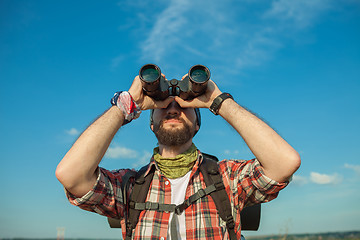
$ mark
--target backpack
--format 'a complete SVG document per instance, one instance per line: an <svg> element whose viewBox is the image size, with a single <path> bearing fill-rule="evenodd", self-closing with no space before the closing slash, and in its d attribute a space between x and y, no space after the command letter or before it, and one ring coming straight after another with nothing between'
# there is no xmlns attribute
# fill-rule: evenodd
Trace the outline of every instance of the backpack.
<svg viewBox="0 0 360 240"><path fill-rule="evenodd" d="M199 199L208 195L211 196L215 204L221 219L225 221L229 236L231 240L237 239L234 229L235 226L232 214L230 200L226 192L218 167L218 159L214 156L208 154L202 153L203 159L199 169L203 176L206 187L205 189L201 189L187 199L180 205L170 204L162 204L150 202L145 202L146 198L155 170L154 164L146 177L144 175L149 165L144 166L137 172L130 171L124 175L122 188L124 196L123 197L125 203L128 203L129 209L128 207L126 222L126 240L131 240L132 232L138 222L140 213L143 210L153 210L174 212L175 214L179 214ZM242 230L257 230L259 226L260 220L261 207L260 203L255 205L244 208L241 213L241 224ZM121 228L119 219L112 218L108 218L108 222L111 228ZM129 200L127 200L126 193L130 183L130 178L135 178L134 185Z"/></svg>

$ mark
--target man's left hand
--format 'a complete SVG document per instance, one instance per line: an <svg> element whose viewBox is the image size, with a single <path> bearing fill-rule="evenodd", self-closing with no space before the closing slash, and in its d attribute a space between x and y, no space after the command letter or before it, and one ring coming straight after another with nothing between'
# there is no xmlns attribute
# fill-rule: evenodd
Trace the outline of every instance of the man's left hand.
<svg viewBox="0 0 360 240"><path fill-rule="evenodd" d="M222 93L216 84L211 80L210 79L207 83L207 88L204 94L201 95L193 99L189 100L184 100L176 95L175 98L176 102L183 108L209 108L211 105L214 99ZM186 75L182 77L182 81L186 76L188 75Z"/></svg>

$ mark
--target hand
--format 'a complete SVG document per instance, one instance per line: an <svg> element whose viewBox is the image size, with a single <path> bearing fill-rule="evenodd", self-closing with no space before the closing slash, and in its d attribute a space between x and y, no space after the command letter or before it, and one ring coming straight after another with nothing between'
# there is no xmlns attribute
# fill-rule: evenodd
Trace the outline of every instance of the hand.
<svg viewBox="0 0 360 240"><path fill-rule="evenodd" d="M190 108L188 107L195 108L209 108L213 102L214 99L222 93L215 83L211 80L210 79L207 83L207 88L204 94L201 95L193 99L189 100L184 100L176 95L175 99L176 101L181 107L186 108ZM187 75L186 75L181 79L183 80Z"/></svg>
<svg viewBox="0 0 360 240"><path fill-rule="evenodd" d="M130 93L133 99L139 107L143 110L159 108L166 108L173 100L172 96L162 101L157 101L153 99L145 94L142 87L142 83L139 77L140 76L136 76L128 92ZM161 75L165 78L164 74Z"/></svg>

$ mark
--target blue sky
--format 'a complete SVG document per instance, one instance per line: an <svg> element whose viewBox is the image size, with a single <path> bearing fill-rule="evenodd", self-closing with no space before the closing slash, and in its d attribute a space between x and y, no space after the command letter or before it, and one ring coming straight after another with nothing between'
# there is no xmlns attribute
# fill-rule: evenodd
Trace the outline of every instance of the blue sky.
<svg viewBox="0 0 360 240"><path fill-rule="evenodd" d="M93 213L88 213L70 205L66 199L61 185L55 178L55 168L77 137L92 121L109 107L109 100L115 91L128 89L143 63L157 63L168 78L181 78L193 64L202 64L210 67L212 78L223 91L230 92L238 103L258 114L275 129L301 154L302 164L293 181L272 203L264 204L260 229L256 232L244 232L245 236L273 234L360 230L359 184L360 178L360 127L360 2L356 0L282 0L204 1L177 0L142 1L136 0L114 1L19 1L0 0L0 129L1 163L0 186L2 192L0 200L0 238L13 237L56 237L57 227L65 227L65 238L118 238L121 230L108 228L106 219ZM137 168L146 163L157 141L148 126L149 112L143 112L141 117L124 127L116 136L100 166L111 169L122 168ZM224 120L203 108L202 113L203 120L201 128L194 141L200 150L225 158L248 159L254 157L241 138Z"/></svg>

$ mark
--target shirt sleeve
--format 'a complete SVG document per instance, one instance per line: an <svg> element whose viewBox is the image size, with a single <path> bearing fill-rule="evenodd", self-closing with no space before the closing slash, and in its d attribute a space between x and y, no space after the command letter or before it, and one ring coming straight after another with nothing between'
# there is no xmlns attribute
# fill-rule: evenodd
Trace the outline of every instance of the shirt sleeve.
<svg viewBox="0 0 360 240"><path fill-rule="evenodd" d="M233 192L236 191L236 202L244 206L248 206L260 203L268 202L274 199L278 196L279 191L286 187L288 184L288 182L278 182L268 177L264 173L263 168L260 163L256 158L251 160L238 160L240 161L233 160L229 161L227 168L229 172L230 180L230 188L232 185Z"/></svg>
<svg viewBox="0 0 360 240"><path fill-rule="evenodd" d="M92 189L87 193L83 196L78 198L65 189L66 195L70 203L81 208L81 209L97 213L104 216L108 217L121 219L124 215L124 210L123 193L121 188L122 178L128 171L132 171L127 169L110 171L102 168L98 168L98 177L96 182Z"/></svg>

